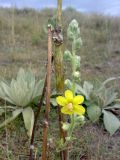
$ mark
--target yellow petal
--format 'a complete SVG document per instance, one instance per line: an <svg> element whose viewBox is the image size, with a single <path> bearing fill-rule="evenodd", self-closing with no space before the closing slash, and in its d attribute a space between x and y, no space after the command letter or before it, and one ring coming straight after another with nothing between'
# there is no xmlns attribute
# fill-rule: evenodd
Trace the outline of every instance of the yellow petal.
<svg viewBox="0 0 120 160"><path fill-rule="evenodd" d="M74 113L79 115L83 115L85 112L85 108L81 105L78 105L74 106Z"/></svg>
<svg viewBox="0 0 120 160"><path fill-rule="evenodd" d="M84 101L84 97L80 95L78 95L74 97L73 102L74 105L82 104Z"/></svg>
<svg viewBox="0 0 120 160"><path fill-rule="evenodd" d="M68 110L66 106L61 108L61 112L64 114L68 114L69 115L74 114L74 113L73 109L72 111Z"/></svg>
<svg viewBox="0 0 120 160"><path fill-rule="evenodd" d="M65 106L67 103L67 102L66 98L62 96L58 96L56 99L57 103L61 106Z"/></svg>
<svg viewBox="0 0 120 160"><path fill-rule="evenodd" d="M68 90L65 91L65 96L68 102L72 102L73 100L73 95L72 91Z"/></svg>

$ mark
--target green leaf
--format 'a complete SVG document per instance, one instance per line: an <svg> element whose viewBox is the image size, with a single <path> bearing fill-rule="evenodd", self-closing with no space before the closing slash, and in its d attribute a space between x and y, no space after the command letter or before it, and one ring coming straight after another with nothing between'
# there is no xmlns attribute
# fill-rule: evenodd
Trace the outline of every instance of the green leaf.
<svg viewBox="0 0 120 160"><path fill-rule="evenodd" d="M80 60L81 60L80 56L75 55L77 56L73 57L74 58L76 70L79 68L80 68Z"/></svg>
<svg viewBox="0 0 120 160"><path fill-rule="evenodd" d="M109 81L110 82L114 80L120 79L120 75L119 77L111 77L106 80L102 83L102 85L106 85Z"/></svg>
<svg viewBox="0 0 120 160"><path fill-rule="evenodd" d="M89 99L90 101L90 94L92 93L93 89L93 85L89 82L85 81L83 85L83 87L82 87L79 85L77 85L77 91L84 95L88 101Z"/></svg>
<svg viewBox="0 0 120 160"><path fill-rule="evenodd" d="M36 83L35 79L35 75L33 74L31 70L25 71L24 69L20 68L19 73L18 71L17 77L16 79L12 79L10 84L4 81L1 81L0 84L0 97L5 100L11 103L12 104L17 105L15 106L25 107L29 105L29 103L31 103L35 97L40 96L43 86L44 82L45 81L41 80Z"/></svg>
<svg viewBox="0 0 120 160"><path fill-rule="evenodd" d="M0 109L0 117L5 111L5 110L1 108Z"/></svg>
<svg viewBox="0 0 120 160"><path fill-rule="evenodd" d="M24 109L23 112L22 112L25 126L26 130L27 128L27 133L29 137L31 137L34 123L34 113L31 107L28 107Z"/></svg>
<svg viewBox="0 0 120 160"><path fill-rule="evenodd" d="M6 97L6 96L3 90L2 83L1 81L0 83L0 98L4 99L3 98L5 97Z"/></svg>
<svg viewBox="0 0 120 160"><path fill-rule="evenodd" d="M74 47L77 51L78 48L79 50L82 45L82 41L81 38L76 39L73 43Z"/></svg>
<svg viewBox="0 0 120 160"><path fill-rule="evenodd" d="M79 92L85 96L86 95L85 91L80 85L76 84L76 91Z"/></svg>
<svg viewBox="0 0 120 160"><path fill-rule="evenodd" d="M52 17L48 19L48 25L51 25L54 30L56 26L56 20L57 22L56 17Z"/></svg>
<svg viewBox="0 0 120 160"><path fill-rule="evenodd" d="M89 82L85 81L83 85L83 87L85 91L86 95L86 99L90 99L90 95L93 90L93 85Z"/></svg>
<svg viewBox="0 0 120 160"><path fill-rule="evenodd" d="M12 112L13 116L7 119L1 124L0 123L0 128L6 125L11 122L18 116L19 116L19 114L24 110L22 109L16 109L16 110Z"/></svg>
<svg viewBox="0 0 120 160"><path fill-rule="evenodd" d="M100 88L99 88L98 92L104 88L105 86L106 85L110 82L115 80L120 79L120 76L116 77L111 77L106 80L102 83Z"/></svg>
<svg viewBox="0 0 120 160"><path fill-rule="evenodd" d="M5 95L9 96L10 94L10 88L6 83L2 82L1 81L1 85Z"/></svg>
<svg viewBox="0 0 120 160"><path fill-rule="evenodd" d="M67 34L68 38L72 39L70 40L77 39L78 38L80 34L80 30L78 24L78 23L74 18L70 23L68 27Z"/></svg>
<svg viewBox="0 0 120 160"><path fill-rule="evenodd" d="M100 119L98 118L100 117L102 112L101 113L101 108L99 106L93 105L88 107L87 108L87 112L88 116L92 122L94 122Z"/></svg>
<svg viewBox="0 0 120 160"><path fill-rule="evenodd" d="M34 105L38 105L40 98L40 96L35 97L32 101L33 106Z"/></svg>
<svg viewBox="0 0 120 160"><path fill-rule="evenodd" d="M120 120L112 113L108 111L103 110L103 114L104 114L103 118L105 127L106 129L110 134L111 135L113 135L120 127Z"/></svg>
<svg viewBox="0 0 120 160"><path fill-rule="evenodd" d="M6 101L7 101L13 104L14 103L13 100L11 100L9 96L11 95L10 91L10 87L8 87L9 84L4 82L3 80L0 84L0 97Z"/></svg>
<svg viewBox="0 0 120 160"><path fill-rule="evenodd" d="M44 85L44 80L39 80L37 84L35 86L33 94L33 98L35 98L41 95L42 90Z"/></svg>
<svg viewBox="0 0 120 160"><path fill-rule="evenodd" d="M50 102L53 106L57 106L56 98L52 98L51 97Z"/></svg>
<svg viewBox="0 0 120 160"><path fill-rule="evenodd" d="M104 107L105 107L109 105L114 102L117 97L117 92L113 92L115 91L111 88L107 88L109 89L105 89L105 91L103 95L104 103Z"/></svg>
<svg viewBox="0 0 120 160"><path fill-rule="evenodd" d="M114 105L105 107L104 109L120 109L120 104L116 104Z"/></svg>
<svg viewBox="0 0 120 160"><path fill-rule="evenodd" d="M71 61L72 57L72 55L70 51L68 50L67 49L64 53L64 59L67 61Z"/></svg>
<svg viewBox="0 0 120 160"><path fill-rule="evenodd" d="M64 83L67 88L71 90L73 86L73 83L70 81L72 80L66 79Z"/></svg>

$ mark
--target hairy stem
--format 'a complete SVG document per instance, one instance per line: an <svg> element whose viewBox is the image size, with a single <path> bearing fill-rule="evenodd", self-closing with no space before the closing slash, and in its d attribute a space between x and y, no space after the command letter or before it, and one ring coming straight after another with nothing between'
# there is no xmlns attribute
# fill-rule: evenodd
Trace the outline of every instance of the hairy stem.
<svg viewBox="0 0 120 160"><path fill-rule="evenodd" d="M55 45L55 49L54 60L55 67L56 83L56 89L58 93L63 94L64 90L64 75L63 60L63 45L61 44L59 45ZM58 8L57 9L57 25L58 27L62 27L62 0L58 0L57 3ZM64 121L63 119L63 115L61 114L60 107L58 107L59 124L60 134L60 138L64 140L65 143L65 133L62 128L62 122ZM63 160L67 160L67 150L63 150L65 151L61 151L60 154L60 159Z"/></svg>
<svg viewBox="0 0 120 160"><path fill-rule="evenodd" d="M76 70L76 66L75 68L76 64L75 60L76 52L74 44L74 41L76 40L73 40L72 45L72 52L73 56L72 63L72 77L73 87L72 90L74 95L75 93L75 83L74 74Z"/></svg>

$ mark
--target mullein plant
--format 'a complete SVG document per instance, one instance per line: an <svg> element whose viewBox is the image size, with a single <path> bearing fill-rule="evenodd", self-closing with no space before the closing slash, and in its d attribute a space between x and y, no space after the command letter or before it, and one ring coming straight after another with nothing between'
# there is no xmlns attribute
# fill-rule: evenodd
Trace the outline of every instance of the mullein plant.
<svg viewBox="0 0 120 160"><path fill-rule="evenodd" d="M110 82L117 79L120 79L120 77L112 77L103 82L96 86L91 83L92 82L84 81L82 87L81 82L81 75L79 71L80 69L80 60L81 60L80 56L76 55L77 51L79 50L82 45L82 41L80 35L80 30L78 24L76 20L72 20L68 27L67 34L68 38L71 40L72 44L72 51L66 50L64 54L64 58L65 60L70 62L72 69L72 74L71 79L66 79L65 81L65 85L67 89L65 92L65 97L61 96L56 97L56 101L61 107L61 112L66 115L70 116L70 123L66 122L63 123L63 129L68 132L67 133L66 141L64 144L62 140L61 141L60 145L59 143L59 148L66 147L70 141L71 142L74 139L73 132L76 126L83 126L86 120L84 119L89 120L94 123L102 119L105 128L112 136L120 127L120 122L119 117L119 113L120 105L118 94L113 88L112 86L108 87L110 85L106 85ZM86 117L86 119L84 116L85 113Z"/></svg>
<svg viewBox="0 0 120 160"><path fill-rule="evenodd" d="M34 113L32 107L33 104L32 103L36 101L41 94L44 83L44 80L42 80L36 81L35 76L30 69L28 72L21 68L18 73L16 79L12 79L10 83L9 82L5 80L1 80L0 83L0 99L3 99L5 102L5 106L1 107L0 106L0 110L5 111L5 110L8 111L12 109L12 116L4 121L1 125L0 123L0 128L6 125L14 120L21 114L22 114L26 130L29 137L31 137L34 123Z"/></svg>
<svg viewBox="0 0 120 160"><path fill-rule="evenodd" d="M87 117L90 121L95 122L103 118L103 123L105 127L105 128L112 136L120 127L120 121L118 117L117 118L118 112L116 111L120 109L120 104L118 94L114 89L112 86L108 87L107 84L112 81L118 79L120 79L120 77L112 77L106 80L102 83L96 86L91 83L92 82L85 81L83 82L83 86L81 85L79 67L80 69L80 56L76 56L76 51L81 48L82 42L80 36L80 32L77 21L76 20L72 20L72 21L69 25L67 32L68 37L72 42L72 53L68 50L65 51L64 56L65 60L69 61L71 63L72 69L72 79L69 79L65 80L65 84L68 89L70 89L70 91L66 91L65 94L67 100L66 104L63 99L64 98L57 97L57 103L64 107L61 108L61 112L64 112L64 114L68 114L70 115L70 112L67 111L69 110L73 111L71 113L73 115L83 115L84 114L82 106L80 105L82 102L84 107L85 105L86 113ZM70 125L74 126L71 123L67 125L63 124L63 128L67 128L67 130L71 129ZM75 103L75 99L78 99L77 100L79 107L79 111L77 107L76 109ZM71 116L71 122L73 122L73 119L77 116ZM76 93L79 98L75 98L74 97ZM70 98L67 97L73 97L69 100ZM64 101L64 106L62 102ZM69 130L68 132L68 137L69 135ZM81 110L81 114L80 113L80 108ZM84 98L82 98L83 95ZM61 99L61 104L60 102ZM82 120L84 119L83 117ZM81 96L81 100L80 99Z"/></svg>
<svg viewBox="0 0 120 160"><path fill-rule="evenodd" d="M120 103L118 93L115 91L114 86L108 85L111 81L118 79L120 79L120 77L111 77L103 82L96 85L94 85L90 82L85 81L83 84L83 86L77 85L76 93L84 95L85 99L84 105L86 105L86 110L89 120L94 123L95 122L99 121L100 119L102 120L106 130L112 135L120 128L119 111L120 107Z"/></svg>
<svg viewBox="0 0 120 160"><path fill-rule="evenodd" d="M67 147L68 144L75 138L73 134L75 127L79 125L80 126L81 126L85 123L85 119L84 115L85 113L85 109L82 105L84 101L84 96L79 94L77 96L76 93L76 83L79 82L80 82L80 74L79 70L80 66L80 56L76 55L77 52L80 48L82 44L82 41L80 35L80 30L78 24L79 23L75 20L71 20L73 21L69 24L67 32L67 35L70 40L72 44L72 51L66 50L64 54L64 59L70 62L72 69L72 76L71 80L68 79L64 81L67 86L69 89L66 90L64 96L59 96L56 98L56 102L59 104L62 113L69 116L69 122L64 122L62 126L62 127L67 133L66 140L64 144L62 139L61 142L62 143L58 146L61 148ZM70 87L68 87L69 86L70 84Z"/></svg>

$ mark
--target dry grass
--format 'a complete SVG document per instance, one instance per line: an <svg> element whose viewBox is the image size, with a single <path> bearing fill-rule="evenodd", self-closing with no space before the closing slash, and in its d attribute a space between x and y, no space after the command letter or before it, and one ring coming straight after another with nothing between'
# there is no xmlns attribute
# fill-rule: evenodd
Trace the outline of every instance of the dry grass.
<svg viewBox="0 0 120 160"><path fill-rule="evenodd" d="M45 28L48 18L55 14L55 10L46 9L40 12L36 12L35 10L30 10L26 9L22 10L15 10L15 46L13 46L12 41L12 23L11 25L12 11L9 9L2 9L1 7L0 12L0 76L5 78L10 79L15 76L18 71L19 67L30 68L34 71L37 77L39 74L42 79L45 74L45 70L47 47L47 39L45 31L44 33ZM120 18L107 17L100 15L93 14L89 15L82 14L78 12L73 9L66 9L63 13L64 31L65 43L65 47L70 48L70 45L66 38L66 30L69 23L71 19L76 18L80 25L81 31L81 35L83 42L83 46L78 54L80 54L82 59L81 63L82 81L84 79L93 81L100 80L104 80L109 77L114 76L120 76L120 47L119 43L120 39ZM120 144L119 139L120 133L118 132L115 136L111 137L104 131L102 125L96 125L86 124L85 128L76 130L76 134L78 138L77 142L74 143L74 147L71 152L71 160L119 160L120 154L119 148ZM7 128L7 142L6 139L6 132L4 129L0 130L0 159L3 160L7 159L8 154L10 160L18 160L20 154L26 155L28 154L29 144L27 136L26 138L25 130L22 125L22 119L18 118L14 123L10 124ZM53 130L51 128L51 134L57 137L59 133L55 129L57 124L56 123L56 114L53 110L52 115L51 123ZM36 134L36 142L38 145L38 152L40 152L40 142L41 123L37 126L40 127ZM55 151L51 149L51 160L57 160L58 158L54 156ZM70 72L69 67L67 67L66 76L70 76ZM119 88L120 82L117 82L114 84L118 90ZM6 155L6 149L8 145L8 152ZM5 117L1 117L2 120Z"/></svg>

